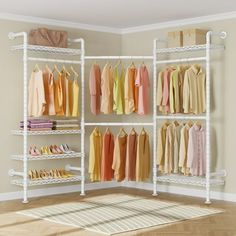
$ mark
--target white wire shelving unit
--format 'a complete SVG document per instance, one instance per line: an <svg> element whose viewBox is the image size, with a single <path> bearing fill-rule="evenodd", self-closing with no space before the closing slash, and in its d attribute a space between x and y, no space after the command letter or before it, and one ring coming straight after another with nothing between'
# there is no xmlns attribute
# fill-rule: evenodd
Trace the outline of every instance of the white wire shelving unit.
<svg viewBox="0 0 236 236"><path fill-rule="evenodd" d="M78 39L68 40L70 44L78 46L80 48L64 48L48 47L28 44L28 37L26 32L22 32L16 33L12 32L8 35L11 40L18 38L24 39L22 44L10 47L12 51L18 51L23 52L23 118L24 130L13 130L11 134L23 136L23 154L12 155L11 159L23 162L23 171L16 171L13 169L9 170L9 175L13 177L19 177L16 179L12 180L12 184L18 185L23 187L23 203L28 203L28 187L37 185L56 184L72 182L77 182L78 180L81 184L81 195L85 195L85 178L84 161L85 157L84 144L85 131L84 126L84 56L85 52L84 47L84 40L80 38ZM28 64L30 61L55 63L72 64L79 65L81 69L81 108L80 129L68 130L33 131L27 131L28 109ZM81 138L81 151L68 154L49 155L31 156L28 153L28 140L29 136L54 135L70 135L72 134L79 134ZM29 180L28 175L28 161L43 160L69 159L71 158L80 158L80 167L75 167L68 165L65 167L67 171L77 171L81 174L70 177L64 178L34 180ZM34 56L29 56L30 53ZM60 56L60 59L56 57Z"/></svg>
<svg viewBox="0 0 236 236"><path fill-rule="evenodd" d="M210 187L216 185L224 185L224 180L221 178L226 176L226 171L220 171L211 173L211 145L210 122L210 115L211 111L210 102L211 102L210 95L211 89L210 91L211 76L210 72L211 66L211 62L210 51L217 49L225 49L224 45L219 44L215 45L211 43L213 35L219 37L224 40L227 36L226 32L214 33L210 30L206 35L206 44L202 45L197 45L184 47L168 48L158 48L158 43L163 42L163 40L154 39L153 50L153 70L154 82L153 91L154 95L153 108L153 120L154 124L153 143L153 195L156 196L157 194L157 182L179 184L189 185L196 186L203 186L206 190L206 199L205 204L211 204L210 195ZM203 177L193 177L173 174L169 175L162 175L158 176L157 165L157 144L157 132L158 122L164 120L201 120L205 121L206 131L206 175ZM158 115L157 112L156 96L157 86L157 72L159 69L159 65L162 65L176 63L181 63L184 62L200 62L205 63L206 67L206 113L202 115L184 115L180 114L172 115ZM159 60L158 56L167 54L166 55L175 53L176 54L184 52L196 52L201 51L205 52L205 56L197 57L192 57L173 59Z"/></svg>

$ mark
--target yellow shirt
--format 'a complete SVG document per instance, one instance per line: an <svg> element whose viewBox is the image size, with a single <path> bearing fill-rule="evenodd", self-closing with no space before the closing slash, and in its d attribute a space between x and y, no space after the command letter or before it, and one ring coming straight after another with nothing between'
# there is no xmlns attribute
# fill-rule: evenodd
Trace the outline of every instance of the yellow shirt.
<svg viewBox="0 0 236 236"><path fill-rule="evenodd" d="M159 111L164 112L164 109L162 105L163 91L163 86L164 72L162 71L160 71L158 75L158 78L157 83L158 81L157 90L157 106L159 106Z"/></svg>
<svg viewBox="0 0 236 236"><path fill-rule="evenodd" d="M205 112L205 72L204 74L201 67L197 65L193 65L185 72L183 90L183 103L184 113L190 113L199 114Z"/></svg>
<svg viewBox="0 0 236 236"><path fill-rule="evenodd" d="M114 75L114 79L113 96L113 110L118 114L124 114L124 108L125 104L124 97L124 91L125 73L124 68L121 69L121 74L119 74L119 71L117 66L115 69Z"/></svg>
<svg viewBox="0 0 236 236"><path fill-rule="evenodd" d="M89 166L88 171L90 175L90 180L93 181L100 181L101 179L101 166L102 148L102 135L98 128L95 128L90 136L90 143L89 162Z"/></svg>
<svg viewBox="0 0 236 236"><path fill-rule="evenodd" d="M73 84L73 103L72 116L74 117L78 117L79 115L79 87L78 80L76 79L74 79Z"/></svg>
<svg viewBox="0 0 236 236"><path fill-rule="evenodd" d="M180 81L180 68L177 68L171 72L170 79L170 92L169 96L170 102L170 112L173 113L179 113L180 111L180 87L179 89Z"/></svg>

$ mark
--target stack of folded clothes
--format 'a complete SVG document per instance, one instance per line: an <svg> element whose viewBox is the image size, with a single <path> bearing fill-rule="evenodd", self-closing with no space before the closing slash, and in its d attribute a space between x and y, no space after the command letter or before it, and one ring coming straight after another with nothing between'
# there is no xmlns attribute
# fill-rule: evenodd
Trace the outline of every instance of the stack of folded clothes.
<svg viewBox="0 0 236 236"><path fill-rule="evenodd" d="M30 131L47 131L52 130L53 126L53 121L49 120L41 119L29 119L27 122L27 129ZM24 123L22 120L20 123L20 129L23 129L24 127Z"/></svg>
<svg viewBox="0 0 236 236"><path fill-rule="evenodd" d="M80 125L79 127L79 121L75 119L64 119L62 120L54 120L53 125L53 129L56 130L72 130L79 129Z"/></svg>

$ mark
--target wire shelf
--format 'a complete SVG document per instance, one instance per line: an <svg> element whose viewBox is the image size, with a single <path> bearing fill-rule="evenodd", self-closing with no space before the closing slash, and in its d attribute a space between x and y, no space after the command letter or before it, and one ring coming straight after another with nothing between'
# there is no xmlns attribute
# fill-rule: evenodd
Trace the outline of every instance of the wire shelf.
<svg viewBox="0 0 236 236"><path fill-rule="evenodd" d="M65 154L49 155L44 155L34 156L28 155L27 158L28 161L33 161L48 160L65 159L74 158L78 158L82 156L83 155L79 152L72 152L74 153ZM24 159L24 155L12 155L11 159L18 161L23 161Z"/></svg>
<svg viewBox="0 0 236 236"><path fill-rule="evenodd" d="M81 181L81 176L76 175L71 177L65 178L44 179L40 180L28 180L27 185L30 186L44 185L53 184L58 184L63 183L74 182ZM11 183L19 186L23 186L23 179L15 179L17 180L12 180Z"/></svg>
<svg viewBox="0 0 236 236"><path fill-rule="evenodd" d="M27 135L37 136L38 135L54 135L71 134L79 134L82 132L79 130L51 130L47 131L27 131ZM24 131L22 130L12 130L11 134L12 133L14 135L23 135L24 133Z"/></svg>
<svg viewBox="0 0 236 236"><path fill-rule="evenodd" d="M158 115L157 114L156 119L163 120L167 119L168 121L168 119L171 120L179 119L180 120L204 120L206 119L206 115L197 116L196 114L196 116L192 115L175 115L169 114L171 115Z"/></svg>
<svg viewBox="0 0 236 236"><path fill-rule="evenodd" d="M168 48L164 48L158 49L157 48L156 53L160 54L171 53L188 52L188 51L190 52L197 51L206 50L207 46L206 44L201 44L203 45L196 45L180 47ZM210 49L223 49L225 48L224 45L212 44L210 45Z"/></svg>
<svg viewBox="0 0 236 236"><path fill-rule="evenodd" d="M32 52L36 52L47 53L55 54L60 55L58 54L65 55L70 55L74 56L75 55L79 55L81 54L81 50L79 49L65 48L51 47L35 45L27 45L27 50ZM11 50L14 51L19 51L24 49L24 45L23 44L21 45L16 45L11 47Z"/></svg>
<svg viewBox="0 0 236 236"><path fill-rule="evenodd" d="M172 174L174 175L168 175L158 176L156 179L157 181L162 182L172 183L179 184L184 184L189 185L200 186L205 187L206 185L206 179L205 177L185 176L180 175L176 175ZM224 185L224 180L220 179L210 179L210 185Z"/></svg>

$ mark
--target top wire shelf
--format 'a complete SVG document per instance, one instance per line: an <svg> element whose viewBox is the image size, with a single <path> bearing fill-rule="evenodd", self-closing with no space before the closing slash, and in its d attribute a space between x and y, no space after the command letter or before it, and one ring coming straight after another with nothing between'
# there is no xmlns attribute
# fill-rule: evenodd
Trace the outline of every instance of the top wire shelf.
<svg viewBox="0 0 236 236"><path fill-rule="evenodd" d="M180 47L168 48L164 48L158 49L157 48L156 53L160 54L173 53L188 52L197 51L206 50L207 46L206 44L201 44L203 45L196 45ZM210 49L223 49L225 48L224 45L218 44L211 44L210 47Z"/></svg>
<svg viewBox="0 0 236 236"><path fill-rule="evenodd" d="M66 48L50 47L46 46L32 45L27 45L26 47L28 51L36 52L41 53L47 53L60 55L66 55L70 56L70 55L74 56L75 55L79 55L81 54L81 50L80 49ZM11 50L14 51L19 51L24 49L24 45L22 44L20 45L16 45L11 47Z"/></svg>

